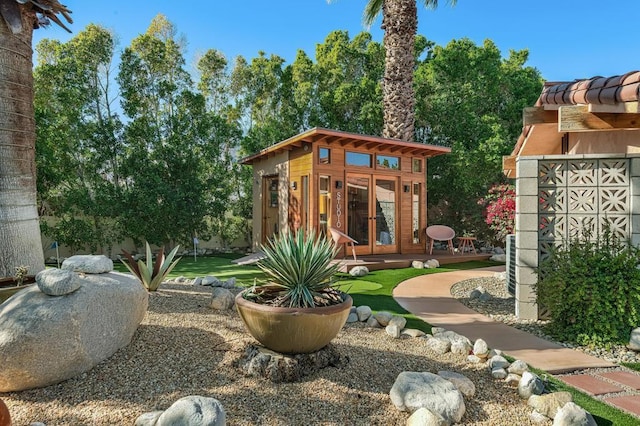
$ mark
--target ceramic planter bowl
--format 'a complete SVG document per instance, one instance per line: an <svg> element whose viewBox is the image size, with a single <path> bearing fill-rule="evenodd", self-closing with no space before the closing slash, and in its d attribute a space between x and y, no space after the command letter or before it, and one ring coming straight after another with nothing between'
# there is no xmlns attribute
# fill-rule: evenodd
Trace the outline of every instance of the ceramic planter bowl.
<svg viewBox="0 0 640 426"><path fill-rule="evenodd" d="M309 353L317 351L327 345L338 333L345 324L352 305L352 299L349 295L345 295L345 300L339 304L325 307L309 308L292 308L276 307L255 303L244 298L244 291L236 296L236 307L250 334L263 345L267 348L276 352L290 354Z"/></svg>

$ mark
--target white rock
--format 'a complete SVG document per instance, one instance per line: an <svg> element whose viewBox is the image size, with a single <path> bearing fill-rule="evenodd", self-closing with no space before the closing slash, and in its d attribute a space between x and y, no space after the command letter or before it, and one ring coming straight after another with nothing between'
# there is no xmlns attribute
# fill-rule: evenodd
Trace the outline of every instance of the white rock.
<svg viewBox="0 0 640 426"><path fill-rule="evenodd" d="M374 314L373 313L374 318L378 321L381 326L386 327L393 316L392 314L386 311L382 311Z"/></svg>
<svg viewBox="0 0 640 426"><path fill-rule="evenodd" d="M473 354L479 357L480 358L487 358L489 351L488 345L487 344L484 340L479 338L475 342L473 348Z"/></svg>
<svg viewBox="0 0 640 426"><path fill-rule="evenodd" d="M528 400L531 395L539 395L543 393L544 389L544 385L542 381L538 376L528 371L524 372L518 386L518 394L524 399Z"/></svg>
<svg viewBox="0 0 640 426"><path fill-rule="evenodd" d="M504 272L498 272L494 273L494 278L498 280L505 281L506 281L506 271L502 271Z"/></svg>
<svg viewBox="0 0 640 426"><path fill-rule="evenodd" d="M396 339L400 337L402 329L398 326L393 324L388 324L385 328L386 333L392 337Z"/></svg>
<svg viewBox="0 0 640 426"><path fill-rule="evenodd" d="M182 276L180 276L176 278L172 281L179 283L182 283L186 281L187 280L186 277Z"/></svg>
<svg viewBox="0 0 640 426"><path fill-rule="evenodd" d="M226 415L222 405L217 399L199 396L187 396L178 400L160 415L155 426L226 426Z"/></svg>
<svg viewBox="0 0 640 426"><path fill-rule="evenodd" d="M421 407L412 414L407 420L406 426L448 426L451 424L446 421L443 417L438 414L433 412L427 408Z"/></svg>
<svg viewBox="0 0 640 426"><path fill-rule="evenodd" d="M482 359L475 355L468 355L467 360L469 362L475 364L482 362Z"/></svg>
<svg viewBox="0 0 640 426"><path fill-rule="evenodd" d="M358 320L361 322L364 322L368 320L372 313L371 307L364 305L363 306L359 306L356 308L356 312L358 316Z"/></svg>
<svg viewBox="0 0 640 426"><path fill-rule="evenodd" d="M431 332L433 336L435 336L442 333L446 331L446 329L441 327L432 327Z"/></svg>
<svg viewBox="0 0 640 426"><path fill-rule="evenodd" d="M636 351L640 351L640 327L633 329L630 335L630 340L628 346L629 349Z"/></svg>
<svg viewBox="0 0 640 426"><path fill-rule="evenodd" d="M495 255L491 256L489 260L496 262L506 263L506 255L504 254L493 254Z"/></svg>
<svg viewBox="0 0 640 426"><path fill-rule="evenodd" d="M75 273L69 270L55 269L44 269L38 273L35 278L37 285L41 292L50 296L60 296L69 294L79 289L82 285L82 279Z"/></svg>
<svg viewBox="0 0 640 426"><path fill-rule="evenodd" d="M428 348L438 354L444 354L450 351L451 346L451 342L445 339L441 339L437 337L427 339L427 348Z"/></svg>
<svg viewBox="0 0 640 426"><path fill-rule="evenodd" d="M404 329L403 329L401 333L402 335L406 335L410 337L415 338L421 337L426 335L423 331L416 329L406 328Z"/></svg>
<svg viewBox="0 0 640 426"><path fill-rule="evenodd" d="M488 358L491 358L498 355L501 356L502 356L503 352L501 350L497 349L491 349L488 354Z"/></svg>
<svg viewBox="0 0 640 426"><path fill-rule="evenodd" d="M235 287L237 282L236 277L232 277L221 283L222 288L231 289Z"/></svg>
<svg viewBox="0 0 640 426"><path fill-rule="evenodd" d="M521 376L524 372L529 370L527 363L521 360L516 360L508 367L507 371L510 373L516 374Z"/></svg>
<svg viewBox="0 0 640 426"><path fill-rule="evenodd" d="M411 264L412 268L419 269L424 269L424 262L417 260L413 260Z"/></svg>
<svg viewBox="0 0 640 426"><path fill-rule="evenodd" d="M504 249L500 247L495 247L493 251L494 251L494 254L500 255L504 255L505 253Z"/></svg>
<svg viewBox="0 0 640 426"><path fill-rule="evenodd" d="M459 373L444 370L437 373L439 376L449 381L466 397L472 397L475 395L476 389L475 385L470 379L463 375Z"/></svg>
<svg viewBox="0 0 640 426"><path fill-rule="evenodd" d="M225 288L219 287L214 287L212 290L212 298L209 307L215 310L228 310L234 307L235 301L235 297L233 293L229 290Z"/></svg>
<svg viewBox="0 0 640 426"><path fill-rule="evenodd" d="M0 306L0 379L0 392L16 391L51 385L76 376L90 369L130 343L134 333L146 314L149 294L134 276L115 272L101 275L87 275L83 278L84 284L76 291L63 297L51 297L44 294L35 286L22 290Z"/></svg>
<svg viewBox="0 0 640 426"><path fill-rule="evenodd" d="M557 392L541 395L531 395L527 401L527 404L532 407L536 411L551 419L555 417L558 410L564 406L567 402L572 402L572 395L568 392L565 391L561 392Z"/></svg>
<svg viewBox="0 0 640 426"><path fill-rule="evenodd" d="M555 417L554 416L553 426L573 426L577 425L582 426L596 426L597 424L591 414L573 402L569 402L559 409Z"/></svg>
<svg viewBox="0 0 640 426"><path fill-rule="evenodd" d="M368 318L366 322L367 326L373 328L380 328L382 327L380 323L375 319L376 318L372 316Z"/></svg>
<svg viewBox="0 0 640 426"><path fill-rule="evenodd" d="M548 418L542 414L534 410L530 413L529 418L530 419L532 423L537 424L543 425L547 425L549 421L549 418Z"/></svg>
<svg viewBox="0 0 640 426"><path fill-rule="evenodd" d="M491 369L491 374L493 378L498 379L505 379L508 375L507 371L503 368L499 367L496 367Z"/></svg>
<svg viewBox="0 0 640 426"><path fill-rule="evenodd" d="M354 277L359 277L366 276L369 272L368 268L365 266L359 265L361 266L356 266L352 268L349 272L350 275Z"/></svg>
<svg viewBox="0 0 640 426"><path fill-rule="evenodd" d="M471 344L469 342L462 340L457 340L451 343L451 347L450 349L452 353L462 355L468 355L472 348Z"/></svg>
<svg viewBox="0 0 640 426"><path fill-rule="evenodd" d="M113 261L104 255L75 255L64 260L61 266L61 269L76 272L91 274L96 274L107 273L113 271Z"/></svg>
<svg viewBox="0 0 640 426"><path fill-rule="evenodd" d="M406 320L407 319L402 316L396 315L393 315L388 324L389 325L395 325L402 329L406 326Z"/></svg>
<svg viewBox="0 0 640 426"><path fill-rule="evenodd" d="M506 369L510 364L505 358L499 355L497 355L489 359L488 364L490 368L502 368Z"/></svg>
<svg viewBox="0 0 640 426"><path fill-rule="evenodd" d="M505 383L509 386L515 388L517 388L521 379L521 376L516 374L510 373L509 373L505 379Z"/></svg>
<svg viewBox="0 0 640 426"><path fill-rule="evenodd" d="M424 268L433 269L431 268L436 268L440 267L440 264L438 260L436 259L428 259L424 264Z"/></svg>
<svg viewBox="0 0 640 426"><path fill-rule="evenodd" d="M141 415L135 420L134 426L155 426L159 417L164 411L154 411L152 412L148 412Z"/></svg>
<svg viewBox="0 0 640 426"><path fill-rule="evenodd" d="M213 276L205 276L202 280L201 285L204 286L212 286L217 287L221 285L221 282L217 277Z"/></svg>
<svg viewBox="0 0 640 426"><path fill-rule="evenodd" d="M455 387L452 383L434 374L427 372L402 372L398 376L390 391L391 400L395 407L402 411L415 411L423 407L439 415L450 423L456 423L460 421L466 411L462 394Z"/></svg>

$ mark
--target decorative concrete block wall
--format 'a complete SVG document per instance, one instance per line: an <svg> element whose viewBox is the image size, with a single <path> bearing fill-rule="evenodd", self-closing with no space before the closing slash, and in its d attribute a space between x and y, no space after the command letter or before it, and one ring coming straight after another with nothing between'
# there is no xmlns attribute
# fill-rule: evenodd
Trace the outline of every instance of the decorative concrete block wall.
<svg viewBox="0 0 640 426"><path fill-rule="evenodd" d="M605 223L609 224L611 231L623 239L630 239L633 245L640 244L640 155L597 155L547 156L523 157L517 158L516 204L516 316L525 319L537 319L539 314L534 287L538 279L536 270L541 261L546 257L553 246L559 246L580 235L586 227L595 239L602 233Z"/></svg>

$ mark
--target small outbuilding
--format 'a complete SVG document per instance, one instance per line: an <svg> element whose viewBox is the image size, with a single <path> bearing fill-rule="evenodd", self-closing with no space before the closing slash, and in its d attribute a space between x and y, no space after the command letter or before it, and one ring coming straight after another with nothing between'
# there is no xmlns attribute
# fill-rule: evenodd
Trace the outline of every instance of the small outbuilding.
<svg viewBox="0 0 640 426"><path fill-rule="evenodd" d="M616 235L636 245L640 243L640 70L612 77L599 77L562 83L547 83L534 107L524 109L523 130L511 155L503 159L503 169L506 176L516 179L516 227L515 247L516 313L520 318L537 319L540 314L534 289L538 279L536 271L541 260L548 256L551 247L558 246L581 234L585 228L597 239L606 225Z"/></svg>
<svg viewBox="0 0 640 426"><path fill-rule="evenodd" d="M295 229L314 229L321 234L328 235L330 226L358 241L355 250L358 255L395 253L425 253L426 203L426 158L450 152L450 148L356 134L320 128L313 128L269 147L241 160L242 164L253 166L253 250L258 250L260 245L286 228Z"/></svg>

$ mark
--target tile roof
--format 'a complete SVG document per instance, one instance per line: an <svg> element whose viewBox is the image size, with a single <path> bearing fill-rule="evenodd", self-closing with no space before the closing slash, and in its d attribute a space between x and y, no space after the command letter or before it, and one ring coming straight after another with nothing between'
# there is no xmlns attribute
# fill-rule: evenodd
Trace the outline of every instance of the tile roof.
<svg viewBox="0 0 640 426"><path fill-rule="evenodd" d="M595 77L588 79L562 83L550 83L546 84L538 101L535 106L550 105L604 104L613 104L625 102L631 102L640 100L640 71L633 71L622 75L618 75L610 77Z"/></svg>

